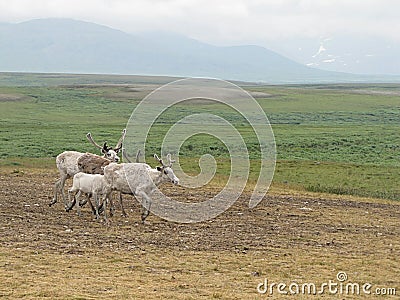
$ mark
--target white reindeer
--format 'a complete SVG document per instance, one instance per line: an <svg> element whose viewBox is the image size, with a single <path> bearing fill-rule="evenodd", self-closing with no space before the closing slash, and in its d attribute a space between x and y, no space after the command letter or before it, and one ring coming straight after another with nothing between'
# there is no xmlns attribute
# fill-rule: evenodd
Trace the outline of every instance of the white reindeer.
<svg viewBox="0 0 400 300"><path fill-rule="evenodd" d="M102 173L102 167L103 167L111 162L119 162L118 152L122 149L122 143L126 133L126 130L124 129L121 137L114 148L108 147L106 141L102 147L95 143L90 133L87 134L88 140L93 143L96 147L100 148L103 154L103 157L93 154L74 151L66 151L60 154L56 158L56 165L60 175L60 179L55 182L54 187L54 195L53 199L48 205L51 206L57 202L58 194L61 193L64 201L64 205L67 210L68 206L64 191L65 181L69 178L82 171L86 173Z"/></svg>
<svg viewBox="0 0 400 300"><path fill-rule="evenodd" d="M166 182L171 182L174 184L179 184L179 180L174 173L172 169L172 164L171 155L167 154L167 165L162 162L155 153L154 157L161 163L161 167L153 168L144 163L124 163L120 164L112 163L108 165L104 168L104 176L109 185L110 191L106 198L110 198L111 191L118 191L124 194L130 194L141 198L143 209L141 219L143 223L149 214L151 205L151 200L150 196L159 185Z"/></svg>
<svg viewBox="0 0 400 300"><path fill-rule="evenodd" d="M103 175L104 173L103 171L105 166L111 163L111 161L91 155L86 153L78 160L79 170L82 172L90 174L99 174ZM79 207L84 205L88 202L88 200L94 214L96 212L90 200L90 197L88 196L83 201L79 201ZM127 215L124 209L122 198L122 193L119 193L119 200L122 214L125 218ZM111 205L110 206L110 216L113 216L115 208L112 198L109 199ZM122 147L122 152L125 159L129 162L131 161L126 152ZM102 203L98 209L98 213L103 213L104 208ZM139 162L140 150L138 150L136 156L136 162ZM67 210L69 211L73 207L75 203L71 204L71 201Z"/></svg>
<svg viewBox="0 0 400 300"><path fill-rule="evenodd" d="M99 217L99 211L100 203L99 198L103 198L104 209L106 205L105 201L106 201L105 197L108 193L108 184L105 179L104 175L96 174L88 174L82 172L76 173L73 178L73 185L68 191L68 196L70 201L70 205L67 209L67 211L71 210L78 201L77 212L79 216L81 215L79 202L79 198L82 193L86 194L86 196L91 206L95 211L96 219L100 218ZM93 208L92 204L89 199L92 195L95 200L95 207ZM107 222L106 210L103 215L106 222ZM73 200L70 199L71 194L75 194Z"/></svg>

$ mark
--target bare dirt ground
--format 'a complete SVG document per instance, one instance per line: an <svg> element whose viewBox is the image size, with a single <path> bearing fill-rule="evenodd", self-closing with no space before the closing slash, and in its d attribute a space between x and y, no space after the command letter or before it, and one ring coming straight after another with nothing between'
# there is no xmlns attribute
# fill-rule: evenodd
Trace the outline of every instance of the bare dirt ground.
<svg viewBox="0 0 400 300"><path fill-rule="evenodd" d="M120 217L120 209L116 201L116 215L111 218L111 225L105 226L103 222L94 221L88 206L82 209L83 216L78 217L75 211L65 212L62 201L49 208L53 183L57 177L55 171L28 170L24 173L3 169L0 175L0 298L10 299L21 298L77 299L118 298L140 299L151 298L182 299L258 299L263 296L257 293L257 284L268 278L277 282L321 282L335 279L338 271L345 271L351 281L370 282L375 286L396 288L400 294L400 205L394 202L315 195L304 195L294 192L274 192L266 196L259 206L251 210L246 207L249 195L243 195L235 205L215 219L197 224L181 224L165 221L151 214L148 219L149 224L141 225L140 220L140 206L131 196L126 196L124 202L128 217ZM200 195L184 189L165 185L163 191L175 199L186 201L191 198L202 200L213 194L213 190L203 190ZM311 295L316 299L333 297L327 293L317 296ZM301 299L310 299L310 295L296 295ZM346 295L341 298L353 299ZM278 297L276 290L273 296ZM363 296L353 296L358 299Z"/></svg>
<svg viewBox="0 0 400 300"><path fill-rule="evenodd" d="M26 98L27 97L22 95L8 94L0 94L0 102L13 101L18 101L22 100Z"/></svg>

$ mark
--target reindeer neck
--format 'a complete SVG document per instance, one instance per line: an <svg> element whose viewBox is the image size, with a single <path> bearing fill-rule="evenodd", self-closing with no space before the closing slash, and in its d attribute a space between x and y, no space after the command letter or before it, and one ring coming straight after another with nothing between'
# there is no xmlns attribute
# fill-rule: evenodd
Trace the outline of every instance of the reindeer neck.
<svg viewBox="0 0 400 300"><path fill-rule="evenodd" d="M159 171L155 169L150 169L149 172L149 174L151 178L156 186L157 186L164 182L163 181L162 172Z"/></svg>

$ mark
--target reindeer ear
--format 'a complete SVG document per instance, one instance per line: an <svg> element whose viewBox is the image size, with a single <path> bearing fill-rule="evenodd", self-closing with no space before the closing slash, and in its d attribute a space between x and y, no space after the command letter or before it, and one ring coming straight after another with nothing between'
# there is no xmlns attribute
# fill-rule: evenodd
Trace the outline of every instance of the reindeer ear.
<svg viewBox="0 0 400 300"><path fill-rule="evenodd" d="M122 147L122 144L121 147L117 148L112 149L118 154L120 151Z"/></svg>
<svg viewBox="0 0 400 300"><path fill-rule="evenodd" d="M159 166L157 166L157 170L161 172L162 170L163 169Z"/></svg>
<svg viewBox="0 0 400 300"><path fill-rule="evenodd" d="M108 152L107 146L107 142L105 142L103 146L101 151L103 152L101 153L105 153Z"/></svg>

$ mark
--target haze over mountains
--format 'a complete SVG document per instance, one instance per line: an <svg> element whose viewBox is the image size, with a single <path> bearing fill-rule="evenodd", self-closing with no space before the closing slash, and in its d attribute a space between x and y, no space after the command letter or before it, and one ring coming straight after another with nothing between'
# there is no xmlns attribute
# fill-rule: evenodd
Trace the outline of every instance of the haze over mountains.
<svg viewBox="0 0 400 300"><path fill-rule="evenodd" d="M134 35L104 26L92 23L68 19L39 19L16 24L0 23L0 71L15 72L57 72L82 73L127 74L188 76L201 76L236 80L277 83L282 82L332 82L355 81L400 81L400 76L367 76L333 72L316 69L296 62L265 48L257 46L244 46L218 47L178 35L165 33L156 33L141 35Z"/></svg>
<svg viewBox="0 0 400 300"><path fill-rule="evenodd" d="M280 43L276 42L270 44L271 48L284 55L302 64L325 70L362 74L400 75L400 43L383 37L354 35L344 33L339 36L333 36L317 39L305 38L291 39Z"/></svg>

